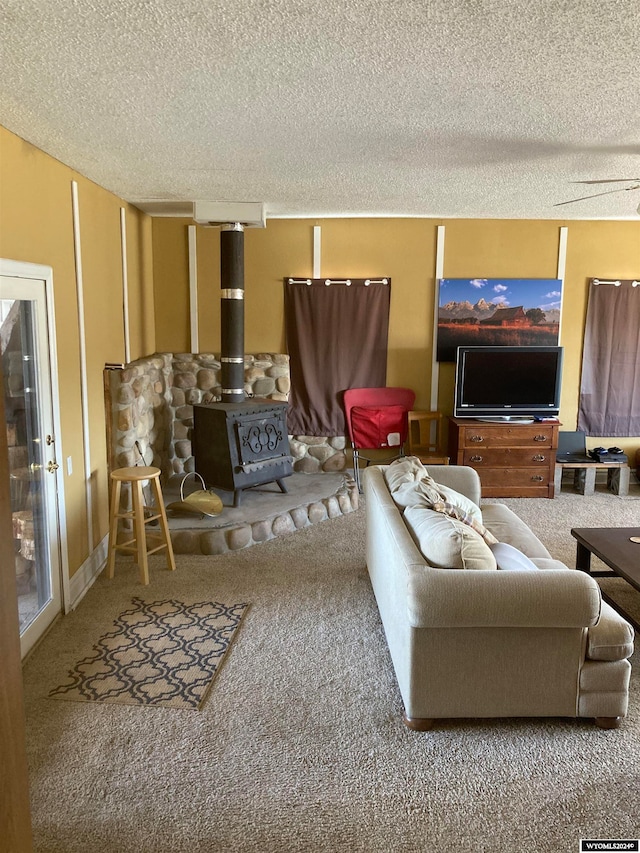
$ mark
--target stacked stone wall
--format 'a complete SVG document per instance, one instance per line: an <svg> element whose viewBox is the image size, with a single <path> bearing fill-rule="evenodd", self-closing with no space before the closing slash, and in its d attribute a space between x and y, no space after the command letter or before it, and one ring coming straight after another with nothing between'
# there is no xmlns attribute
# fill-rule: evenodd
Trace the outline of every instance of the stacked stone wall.
<svg viewBox="0 0 640 853"><path fill-rule="evenodd" d="M111 448L114 467L125 467L141 464L158 466L165 474L169 469L169 441L171 426L168 402L172 381L172 370L170 354L156 354L128 364L123 369L107 371L111 396Z"/></svg>
<svg viewBox="0 0 640 853"><path fill-rule="evenodd" d="M111 433L111 449L115 468L138 464L155 465L162 470L164 479L194 471L195 461L192 452L193 408L196 404L221 401L221 363L217 356L208 353L190 354L157 353L133 362L120 369L108 370L112 412ZM245 393L248 399L259 397L287 402L290 389L289 358L287 354L269 354L245 355ZM309 473L342 471L346 468L345 437L290 436L290 445L295 471Z"/></svg>

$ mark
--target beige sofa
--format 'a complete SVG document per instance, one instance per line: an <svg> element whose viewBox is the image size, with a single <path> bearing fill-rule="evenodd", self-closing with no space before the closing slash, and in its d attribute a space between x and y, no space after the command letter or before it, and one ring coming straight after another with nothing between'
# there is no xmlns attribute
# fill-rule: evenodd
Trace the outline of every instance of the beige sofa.
<svg viewBox="0 0 640 853"><path fill-rule="evenodd" d="M437 718L532 717L592 717L600 727L613 728L626 715L634 635L633 628L603 600L596 580L555 560L528 527L504 504L484 504L481 511L482 523L499 541L509 543L530 558L536 570L508 571L471 562L472 569L433 567L426 559L404 520L406 511L397 505L387 484L390 466L371 466L364 471L367 564L404 706L404 721L412 729L427 730ZM431 469L437 481L480 505L480 481L474 469L460 466L443 466ZM425 550L445 551L460 538L457 529L450 535L440 532L436 518L435 534L421 544Z"/></svg>

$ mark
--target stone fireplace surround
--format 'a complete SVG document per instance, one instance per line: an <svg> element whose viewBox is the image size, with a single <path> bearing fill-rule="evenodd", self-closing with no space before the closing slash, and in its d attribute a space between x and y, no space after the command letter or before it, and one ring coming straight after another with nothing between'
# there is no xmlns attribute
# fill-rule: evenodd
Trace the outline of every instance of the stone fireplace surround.
<svg viewBox="0 0 640 853"><path fill-rule="evenodd" d="M110 469L138 464L153 465L160 467L165 484L172 476L193 472L195 467L191 443L193 423L193 406L200 403L219 402L221 363L214 354L154 353L119 368L105 370L106 405L109 428ZM261 354L245 356L245 392L248 398L261 397L287 402L290 385L288 354ZM295 472L314 473L343 471L347 466L345 437L289 436ZM136 442L144 459L142 464Z"/></svg>
<svg viewBox="0 0 640 853"><path fill-rule="evenodd" d="M120 367L105 369L105 405L107 414L109 469L141 464L158 466L161 470L166 499L176 490L184 475L195 471L195 461L192 453L193 405L220 401L221 363L214 354L156 353ZM240 549L301 529L309 525L358 509L358 492L352 477L347 474L346 440L341 437L290 436L290 449L294 462L294 474L334 474L346 473L329 490L315 486L318 495L305 499L305 504L277 511L271 516L227 522L225 513L218 519L195 519L190 523L183 518L169 522L172 542L175 553L218 554ZM287 402L290 383L288 354L261 354L245 356L245 391L247 398L260 397ZM302 491L311 493L314 487Z"/></svg>

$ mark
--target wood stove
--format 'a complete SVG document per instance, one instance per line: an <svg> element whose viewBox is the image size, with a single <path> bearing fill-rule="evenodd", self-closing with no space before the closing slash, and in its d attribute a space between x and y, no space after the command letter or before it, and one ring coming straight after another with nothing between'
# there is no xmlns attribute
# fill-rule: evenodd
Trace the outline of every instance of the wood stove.
<svg viewBox="0 0 640 853"><path fill-rule="evenodd" d="M288 407L286 403L259 398L246 400L244 390L244 229L241 223L222 225L220 238L221 266L221 403L195 405L192 444L196 470L209 486L233 492L233 502L236 507L241 500L242 490L275 481L283 493L287 490L281 479L293 473L293 461L290 457L286 413Z"/></svg>
<svg viewBox="0 0 640 853"><path fill-rule="evenodd" d="M196 470L203 478L208 486L233 492L233 505L238 506L241 500L242 490L267 483L276 482L283 493L287 491L283 478L293 473L293 461L290 455L286 418L287 404L262 398L257 398L239 403L217 403L194 405L193 446Z"/></svg>

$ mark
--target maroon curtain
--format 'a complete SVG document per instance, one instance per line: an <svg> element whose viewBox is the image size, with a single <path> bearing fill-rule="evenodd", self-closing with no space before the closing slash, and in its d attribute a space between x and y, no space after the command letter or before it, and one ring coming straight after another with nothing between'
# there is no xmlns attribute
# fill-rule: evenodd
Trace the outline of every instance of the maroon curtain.
<svg viewBox="0 0 640 853"><path fill-rule="evenodd" d="M623 437L640 435L640 286L632 286L631 281L622 281L619 287L612 284L591 284L584 341L582 374L578 420L578 429L590 436Z"/></svg>
<svg viewBox="0 0 640 853"><path fill-rule="evenodd" d="M291 388L289 397L288 426L290 435L329 436L343 436L346 432L342 395L343 390L356 387L385 387L386 372L390 291L390 280L385 284L374 282L365 285L365 279L351 279L351 285L333 282L327 286L324 279L310 280L312 284L291 282L285 278L285 320L288 352L290 357Z"/></svg>

